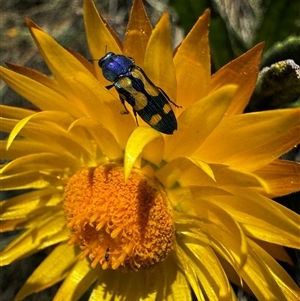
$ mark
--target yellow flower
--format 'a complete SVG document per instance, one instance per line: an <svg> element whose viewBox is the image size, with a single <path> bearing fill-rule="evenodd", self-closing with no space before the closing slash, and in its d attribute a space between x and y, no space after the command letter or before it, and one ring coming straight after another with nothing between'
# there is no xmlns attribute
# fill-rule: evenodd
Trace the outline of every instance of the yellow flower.
<svg viewBox="0 0 300 301"><path fill-rule="evenodd" d="M63 280L54 300L77 300L92 286L91 300L191 300L191 289L198 300L237 300L231 282L254 294L260 300L298 300L299 288L275 260L292 263L283 247L299 248L299 216L270 199L299 190L299 164L276 159L299 142L299 109L291 109L242 114L255 85L262 46L258 45L211 76L208 37L209 11L205 12L176 50L172 50L168 15L164 13L154 30L150 25L141 2L135 0L123 46L97 12L91 0L85 0L84 13L87 38L93 59L103 57L105 50L132 57L158 87L183 108L173 108L178 120L178 130L172 135L164 135L151 128L140 119L137 127L133 114L121 115L123 107L115 90L104 87L111 84L104 79L96 61L93 66L78 54L65 50L30 20L26 21L31 33L53 76L49 77L30 69L11 64L8 69L1 67L1 78L13 89L37 107L39 111L15 107L1 106L1 129L9 134L7 141L1 141L2 158L11 161L1 168L1 186L2 190L31 189L31 191L1 202L1 230L6 231L23 228L24 232L1 252L1 264L6 265L53 245L51 253L35 270L18 293L15 300L19 300Z"/></svg>

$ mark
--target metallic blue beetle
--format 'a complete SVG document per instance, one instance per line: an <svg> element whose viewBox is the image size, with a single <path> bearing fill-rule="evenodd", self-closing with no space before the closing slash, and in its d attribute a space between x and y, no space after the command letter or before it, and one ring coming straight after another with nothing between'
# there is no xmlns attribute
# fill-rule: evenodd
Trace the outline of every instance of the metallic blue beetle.
<svg viewBox="0 0 300 301"><path fill-rule="evenodd" d="M164 91L160 88L155 86L140 67L136 66L134 61L132 58L121 55L117 55L109 51L105 56L100 59L98 63L102 70L103 76L109 81L113 83L105 88L109 89L115 86L125 110L122 114L129 114L124 102L127 101L132 107L137 122L136 113L148 124L157 131L167 134L172 134L177 128L177 121L174 113L169 103L170 101L174 106L179 107L175 103L171 101Z"/></svg>

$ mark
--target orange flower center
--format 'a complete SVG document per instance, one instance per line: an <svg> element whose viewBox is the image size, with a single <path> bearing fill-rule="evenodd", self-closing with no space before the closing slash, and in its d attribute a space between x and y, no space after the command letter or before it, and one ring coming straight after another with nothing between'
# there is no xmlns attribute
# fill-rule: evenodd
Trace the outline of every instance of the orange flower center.
<svg viewBox="0 0 300 301"><path fill-rule="evenodd" d="M68 227L73 231L69 244L78 244L83 251L81 256L82 260L87 254L92 261L92 268L100 263L103 269L110 268L114 269L137 270L149 267L164 260L173 248L174 236L174 226L172 216L166 202L167 198L160 185L147 177L137 170L133 170L127 182L124 182L124 172L123 167L111 164L92 168L87 168L80 171L71 178L66 186L64 198L64 209Z"/></svg>

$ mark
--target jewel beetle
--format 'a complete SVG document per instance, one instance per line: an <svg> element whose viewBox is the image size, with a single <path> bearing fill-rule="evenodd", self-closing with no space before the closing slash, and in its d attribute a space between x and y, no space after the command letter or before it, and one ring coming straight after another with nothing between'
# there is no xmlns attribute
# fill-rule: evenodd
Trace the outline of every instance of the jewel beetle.
<svg viewBox="0 0 300 301"><path fill-rule="evenodd" d="M169 103L171 103L178 108L179 106L172 102L164 91L160 88L154 85L141 68L136 65L134 59L123 55L118 55L111 52L109 52L97 62L102 71L103 75L108 81L112 82L112 85L105 86L108 90L114 86L118 93L125 110L122 114L128 114L129 112L125 105L125 101L132 106L134 115L138 124L136 115L138 115L149 125L157 131L167 134L172 134L177 128L177 121L174 113Z"/></svg>

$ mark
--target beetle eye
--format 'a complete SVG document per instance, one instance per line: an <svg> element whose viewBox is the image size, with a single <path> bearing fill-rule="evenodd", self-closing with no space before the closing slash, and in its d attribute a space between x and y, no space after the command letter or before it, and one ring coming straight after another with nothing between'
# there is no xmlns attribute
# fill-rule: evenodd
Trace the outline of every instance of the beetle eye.
<svg viewBox="0 0 300 301"><path fill-rule="evenodd" d="M104 62L103 58L102 60L101 58L98 62L99 67L100 67L101 69Z"/></svg>

